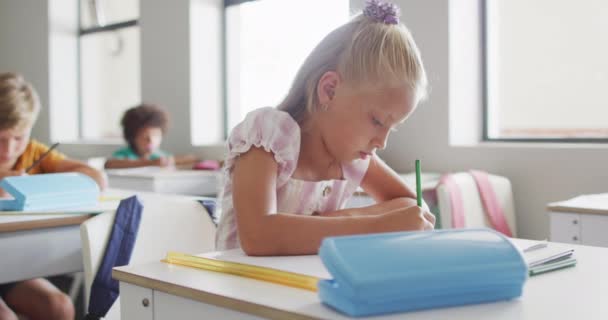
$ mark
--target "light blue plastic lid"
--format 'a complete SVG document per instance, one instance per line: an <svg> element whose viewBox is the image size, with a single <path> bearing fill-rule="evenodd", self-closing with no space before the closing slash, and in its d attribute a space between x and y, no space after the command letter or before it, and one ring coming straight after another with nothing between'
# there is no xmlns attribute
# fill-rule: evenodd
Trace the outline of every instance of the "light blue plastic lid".
<svg viewBox="0 0 608 320"><path fill-rule="evenodd" d="M0 210L46 210L85 206L92 206L97 205L100 191L98 185L92 178L80 173L52 173L50 174L44 174L17 176L6 177L0 181L0 187L10 194L14 199L6 200L8 199L0 200Z"/></svg>
<svg viewBox="0 0 608 320"><path fill-rule="evenodd" d="M453 229L435 231L387 233L370 235L335 237L325 238L318 253L326 267L335 279L319 282L319 293L323 301L339 309L355 308L360 311L351 314L370 314L367 312L391 312L441 306L499 300L519 296L528 273L522 254L507 237L491 229Z"/></svg>

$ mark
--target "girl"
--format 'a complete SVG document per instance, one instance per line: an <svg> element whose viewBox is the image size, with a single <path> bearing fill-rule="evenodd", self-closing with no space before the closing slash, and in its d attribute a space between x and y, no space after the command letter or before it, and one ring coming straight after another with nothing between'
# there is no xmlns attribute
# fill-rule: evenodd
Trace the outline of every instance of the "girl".
<svg viewBox="0 0 608 320"><path fill-rule="evenodd" d="M241 246L248 255L271 255L316 254L322 239L328 236L410 230L425 230L433 228L435 220L431 213L416 206L415 195L374 152L385 147L390 132L409 117L426 92L426 76L418 50L410 33L398 20L399 13L396 5L369 0L362 13L326 36L307 58L298 72L288 95L277 108L262 108L249 113L243 122L236 126L229 137L222 202L223 211L216 238L216 246L220 251ZM369 207L352 209L341 209L359 185L376 200L377 204Z"/></svg>

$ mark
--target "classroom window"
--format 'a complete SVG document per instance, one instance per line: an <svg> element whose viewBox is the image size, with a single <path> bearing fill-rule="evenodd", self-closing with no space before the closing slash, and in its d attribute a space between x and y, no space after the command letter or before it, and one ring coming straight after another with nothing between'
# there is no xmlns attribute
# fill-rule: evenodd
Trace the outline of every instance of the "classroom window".
<svg viewBox="0 0 608 320"><path fill-rule="evenodd" d="M485 119L484 134L486 140L608 142L608 107L608 97L605 93L608 83L608 42L602 40L608 32L608 21L606 17L608 3L600 0L537 0L533 1L517 0L486 0L483 27L485 31Z"/></svg>
<svg viewBox="0 0 608 320"><path fill-rule="evenodd" d="M79 134L81 139L90 140L98 140L117 139L122 137L120 123L120 118L125 110L141 102L140 77L140 32L137 22L139 14L139 2L135 0L80 0L79 64L80 118Z"/></svg>
<svg viewBox="0 0 608 320"><path fill-rule="evenodd" d="M288 1L280 0L240 1L226 1L226 97L227 133L243 119L248 112L254 109L267 106L276 106L287 93L298 69L315 45L330 31L348 20L349 16L349 0L292 0Z"/></svg>

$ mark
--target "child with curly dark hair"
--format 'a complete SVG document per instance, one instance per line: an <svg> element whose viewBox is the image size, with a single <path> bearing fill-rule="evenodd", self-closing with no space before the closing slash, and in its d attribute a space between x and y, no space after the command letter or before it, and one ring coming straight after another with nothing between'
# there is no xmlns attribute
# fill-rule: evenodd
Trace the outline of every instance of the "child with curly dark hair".
<svg viewBox="0 0 608 320"><path fill-rule="evenodd" d="M128 145L114 152L111 158L106 161L105 166L106 169L120 168L128 168L148 166L159 166L164 167L195 162L197 159L192 156L185 156L175 157L168 153L160 149L162 139L168 128L169 120L167 112L158 106L150 104L143 104L127 110L123 116L121 122L123 130L123 135Z"/></svg>

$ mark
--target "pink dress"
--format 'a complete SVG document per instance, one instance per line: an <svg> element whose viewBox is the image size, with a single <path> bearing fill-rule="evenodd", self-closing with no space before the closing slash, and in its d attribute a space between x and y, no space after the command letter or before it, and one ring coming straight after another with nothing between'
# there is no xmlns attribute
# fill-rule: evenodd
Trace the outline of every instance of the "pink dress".
<svg viewBox="0 0 608 320"><path fill-rule="evenodd" d="M221 215L216 236L216 250L226 250L240 247L235 211L232 196L232 170L236 159L239 155L248 151L252 146L264 148L267 152L272 152L278 164L277 187L277 212L296 214L310 215L316 212L322 213L342 209L360 184L369 166L369 157L364 160L356 160L349 164L341 166L344 180L307 181L291 178L297 166L300 147L300 127L287 112L268 107L258 109L251 112L246 116L245 120L234 128L228 140L228 152L224 166L223 179L224 183L221 194Z"/></svg>

